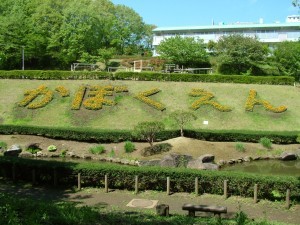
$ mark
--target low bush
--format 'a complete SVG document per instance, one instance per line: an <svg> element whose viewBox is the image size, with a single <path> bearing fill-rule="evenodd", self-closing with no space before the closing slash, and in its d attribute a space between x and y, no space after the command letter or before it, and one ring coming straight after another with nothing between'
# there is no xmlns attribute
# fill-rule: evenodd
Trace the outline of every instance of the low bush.
<svg viewBox="0 0 300 225"><path fill-rule="evenodd" d="M245 152L245 147L243 143L239 142L238 141L235 145L236 150L240 152Z"/></svg>
<svg viewBox="0 0 300 225"><path fill-rule="evenodd" d="M162 153L165 152L167 152L171 150L172 146L171 144L167 143L160 143L162 144L158 144L144 148L141 153L143 157L144 156L149 156Z"/></svg>
<svg viewBox="0 0 300 225"><path fill-rule="evenodd" d="M29 144L26 148L26 151L30 152L31 154L35 154L40 151L43 150L39 147L39 143L31 143L33 144Z"/></svg>
<svg viewBox="0 0 300 225"><path fill-rule="evenodd" d="M101 154L105 152L105 147L103 145L99 145L97 146L91 147L89 150L90 153L95 154Z"/></svg>
<svg viewBox="0 0 300 225"><path fill-rule="evenodd" d="M0 150L3 149L1 150L6 150L7 148L7 143L2 141L0 141Z"/></svg>
<svg viewBox="0 0 300 225"><path fill-rule="evenodd" d="M58 149L57 148L55 145L52 145L48 146L47 150L50 152L54 152Z"/></svg>
<svg viewBox="0 0 300 225"><path fill-rule="evenodd" d="M260 138L259 143L264 147L270 149L272 148L272 142L269 138L265 137L261 137L263 138Z"/></svg>
<svg viewBox="0 0 300 225"><path fill-rule="evenodd" d="M124 147L124 149L126 153L130 153L134 151L135 149L135 145L130 141L126 141Z"/></svg>

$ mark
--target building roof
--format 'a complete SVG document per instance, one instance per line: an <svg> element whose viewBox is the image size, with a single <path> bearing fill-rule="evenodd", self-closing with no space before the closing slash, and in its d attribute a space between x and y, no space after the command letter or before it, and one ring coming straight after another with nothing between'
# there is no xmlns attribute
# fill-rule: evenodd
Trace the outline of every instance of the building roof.
<svg viewBox="0 0 300 225"><path fill-rule="evenodd" d="M284 28L298 28L300 31L300 22L292 22L290 23L274 23L270 24L258 23L246 23L226 24L220 25L200 26L191 26L171 27L159 27L154 29L153 32L175 31L182 31L203 30L216 30L237 29L252 29L273 28L277 29Z"/></svg>

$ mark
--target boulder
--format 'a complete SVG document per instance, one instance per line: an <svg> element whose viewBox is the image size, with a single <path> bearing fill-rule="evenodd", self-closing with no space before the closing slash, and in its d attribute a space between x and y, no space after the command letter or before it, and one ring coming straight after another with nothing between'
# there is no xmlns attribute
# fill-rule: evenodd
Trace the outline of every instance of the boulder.
<svg viewBox="0 0 300 225"><path fill-rule="evenodd" d="M214 161L215 156L211 154L206 154L201 156L197 159L203 163L210 163Z"/></svg>
<svg viewBox="0 0 300 225"><path fill-rule="evenodd" d="M166 157L165 155L161 161L160 161L159 165L163 167L177 167L176 159L177 158L170 155L166 155Z"/></svg>
<svg viewBox="0 0 300 225"><path fill-rule="evenodd" d="M187 167L188 168L204 170L217 170L219 169L219 165L212 163L203 163L198 159L194 160L192 160L188 162Z"/></svg>
<svg viewBox="0 0 300 225"><path fill-rule="evenodd" d="M13 145L8 149L4 152L4 156L18 156L22 151L22 147L21 149L20 145L15 144Z"/></svg>
<svg viewBox="0 0 300 225"><path fill-rule="evenodd" d="M19 156L19 157L26 158L32 158L33 157L33 153L32 155L31 153L27 151L24 151L20 153Z"/></svg>
<svg viewBox="0 0 300 225"><path fill-rule="evenodd" d="M152 159L154 160L144 161L139 161L139 166L159 166L160 165L160 161L162 160Z"/></svg>
<svg viewBox="0 0 300 225"><path fill-rule="evenodd" d="M165 167L186 167L189 161L192 160L192 156L188 155L182 155L175 153L174 153L164 156L160 163L160 166Z"/></svg>
<svg viewBox="0 0 300 225"><path fill-rule="evenodd" d="M297 155L294 153L285 152L281 154L280 159L284 161L289 161L296 160L297 159Z"/></svg>

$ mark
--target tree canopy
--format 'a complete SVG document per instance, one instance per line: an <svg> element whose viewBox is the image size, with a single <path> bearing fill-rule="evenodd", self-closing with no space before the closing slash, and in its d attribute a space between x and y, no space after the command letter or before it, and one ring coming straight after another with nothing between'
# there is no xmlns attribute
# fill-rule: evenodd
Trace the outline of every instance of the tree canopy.
<svg viewBox="0 0 300 225"><path fill-rule="evenodd" d="M173 37L163 40L157 48L157 52L159 53L161 58L166 59L168 62L176 64L180 66L191 67L197 67L208 63L208 54L206 51L204 43L202 39L195 40L194 38L190 37L183 37L177 35L177 36Z"/></svg>
<svg viewBox="0 0 300 225"><path fill-rule="evenodd" d="M258 67L261 63L265 63L269 52L268 47L262 43L256 38L245 36L240 34L223 35L218 41L215 47L215 52L217 56L216 61L219 72L225 74L240 74L250 72L254 67Z"/></svg>
<svg viewBox="0 0 300 225"><path fill-rule="evenodd" d="M133 10L127 6L119 5L115 5L109 0L45 0L41 1L35 0L8 0L0 2L0 69L17 69L21 68L21 50L23 45L25 50L25 60L27 68L42 69L58 69L69 68L71 63L86 60L91 58L95 59L102 58L101 54L105 49L109 49L121 54L125 53L134 54L142 53L140 49L151 46L149 37L151 34L149 30L150 25L145 24L140 16Z"/></svg>

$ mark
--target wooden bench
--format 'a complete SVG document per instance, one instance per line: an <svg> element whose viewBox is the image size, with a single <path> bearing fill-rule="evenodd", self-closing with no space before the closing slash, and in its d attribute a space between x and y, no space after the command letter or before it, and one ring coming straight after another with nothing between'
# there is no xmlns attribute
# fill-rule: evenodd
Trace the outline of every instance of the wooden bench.
<svg viewBox="0 0 300 225"><path fill-rule="evenodd" d="M188 215L194 217L196 211L207 212L211 212L215 214L213 215L218 215L220 218L220 214L223 213L227 213L227 207L220 206L202 205L184 204L182 207L183 210L187 210L188 211Z"/></svg>

